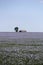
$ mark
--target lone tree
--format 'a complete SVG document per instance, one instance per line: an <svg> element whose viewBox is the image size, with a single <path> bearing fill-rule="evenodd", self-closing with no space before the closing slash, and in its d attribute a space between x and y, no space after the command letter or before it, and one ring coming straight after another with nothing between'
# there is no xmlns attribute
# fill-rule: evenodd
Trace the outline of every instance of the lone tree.
<svg viewBox="0 0 43 65"><path fill-rule="evenodd" d="M18 31L18 27L16 27L14 28L17 33Z"/></svg>

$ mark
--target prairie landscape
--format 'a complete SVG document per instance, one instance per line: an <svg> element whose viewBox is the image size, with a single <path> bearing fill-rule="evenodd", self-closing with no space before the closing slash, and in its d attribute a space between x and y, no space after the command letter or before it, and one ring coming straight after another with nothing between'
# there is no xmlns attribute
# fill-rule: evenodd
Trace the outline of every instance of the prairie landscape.
<svg viewBox="0 0 43 65"><path fill-rule="evenodd" d="M34 38L36 39L32 38L24 38L20 39L13 39L14 41L13 42L7 41L1 41L0 44L0 65L43 65L43 39L36 38L38 39Z"/></svg>
<svg viewBox="0 0 43 65"><path fill-rule="evenodd" d="M43 0L0 0L0 65L43 65Z"/></svg>
<svg viewBox="0 0 43 65"><path fill-rule="evenodd" d="M43 65L43 33L30 33L32 32L28 33L29 32L25 33L16 33L12 32L14 33L10 32L0 32L0 65Z"/></svg>

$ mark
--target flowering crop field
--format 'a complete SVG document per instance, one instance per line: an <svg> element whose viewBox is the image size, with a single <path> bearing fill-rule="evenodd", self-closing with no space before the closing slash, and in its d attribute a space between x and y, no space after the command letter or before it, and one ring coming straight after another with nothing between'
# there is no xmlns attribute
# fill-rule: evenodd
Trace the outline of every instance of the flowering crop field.
<svg viewBox="0 0 43 65"><path fill-rule="evenodd" d="M0 65L43 65L43 40L40 40L40 39L24 40L24 41L21 40L22 42L17 43L19 40L18 41L17 40L15 42L7 42L8 43L0 42ZM24 42L25 41L25 42Z"/></svg>

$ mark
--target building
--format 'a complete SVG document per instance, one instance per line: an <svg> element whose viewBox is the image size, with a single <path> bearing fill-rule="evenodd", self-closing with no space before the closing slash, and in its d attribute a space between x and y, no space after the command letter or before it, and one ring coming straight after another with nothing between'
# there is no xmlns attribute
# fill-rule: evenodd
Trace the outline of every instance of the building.
<svg viewBox="0 0 43 65"><path fill-rule="evenodd" d="M25 30L19 30L19 32L28 32Z"/></svg>

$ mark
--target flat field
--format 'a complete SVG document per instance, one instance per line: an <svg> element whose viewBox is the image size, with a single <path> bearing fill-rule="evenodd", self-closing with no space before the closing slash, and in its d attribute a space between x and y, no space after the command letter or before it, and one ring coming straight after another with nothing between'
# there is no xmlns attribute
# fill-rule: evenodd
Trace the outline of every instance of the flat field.
<svg viewBox="0 0 43 65"><path fill-rule="evenodd" d="M24 39L16 39L10 42L11 41L0 41L0 65L43 65L43 39L30 39L26 38Z"/></svg>

